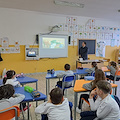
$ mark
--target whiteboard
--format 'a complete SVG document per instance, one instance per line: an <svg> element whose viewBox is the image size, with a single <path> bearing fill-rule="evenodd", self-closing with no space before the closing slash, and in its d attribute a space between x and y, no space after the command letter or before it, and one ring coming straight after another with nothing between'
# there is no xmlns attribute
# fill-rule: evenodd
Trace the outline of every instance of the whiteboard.
<svg viewBox="0 0 120 120"><path fill-rule="evenodd" d="M47 35L39 35L39 57L42 58L57 58L64 57L68 57L68 36L66 35L62 35L51 34Z"/></svg>

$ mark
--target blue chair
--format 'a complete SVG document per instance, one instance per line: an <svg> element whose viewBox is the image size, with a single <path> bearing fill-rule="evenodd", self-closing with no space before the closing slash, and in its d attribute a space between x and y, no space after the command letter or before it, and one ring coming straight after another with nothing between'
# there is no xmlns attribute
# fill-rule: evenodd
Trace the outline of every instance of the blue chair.
<svg viewBox="0 0 120 120"><path fill-rule="evenodd" d="M95 77L95 72L94 70L91 74L91 76Z"/></svg>
<svg viewBox="0 0 120 120"><path fill-rule="evenodd" d="M55 85L60 88L64 91L66 90L66 96L67 94L67 89L72 88L70 87L74 87L75 83L75 79L76 81L75 77L76 79L75 75L71 75L73 76L64 76L62 81L62 85L63 86ZM71 86L67 87L65 87L65 83L67 82L73 82Z"/></svg>

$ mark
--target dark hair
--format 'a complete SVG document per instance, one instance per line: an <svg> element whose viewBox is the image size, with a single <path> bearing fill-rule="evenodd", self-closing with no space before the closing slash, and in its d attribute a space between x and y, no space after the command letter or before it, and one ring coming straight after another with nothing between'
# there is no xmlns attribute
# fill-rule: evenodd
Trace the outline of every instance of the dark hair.
<svg viewBox="0 0 120 120"><path fill-rule="evenodd" d="M92 64L91 64L95 69L96 71L98 69L97 64L96 62L92 62Z"/></svg>
<svg viewBox="0 0 120 120"><path fill-rule="evenodd" d="M112 61L110 62L111 66L112 66L117 70L118 69L117 64L116 62Z"/></svg>
<svg viewBox="0 0 120 120"><path fill-rule="evenodd" d="M97 82L96 85L96 86L106 94L110 93L112 89L112 88L111 84L107 81L105 81L101 80Z"/></svg>
<svg viewBox="0 0 120 120"><path fill-rule="evenodd" d="M63 91L59 88L55 88L51 90L50 95L51 102L54 104L58 104L62 102L63 95Z"/></svg>
<svg viewBox="0 0 120 120"><path fill-rule="evenodd" d="M82 42L85 44L86 46L86 42Z"/></svg>
<svg viewBox="0 0 120 120"><path fill-rule="evenodd" d="M13 70L10 70L6 72L6 77L3 78L3 84L5 84L7 80L8 79L12 79L12 77L17 73Z"/></svg>
<svg viewBox="0 0 120 120"><path fill-rule="evenodd" d="M1 86L0 87L0 100L4 98L4 99L8 99L13 96L13 95L15 91L14 92L14 87L12 85L8 84L5 85Z"/></svg>
<svg viewBox="0 0 120 120"><path fill-rule="evenodd" d="M64 70L70 70L70 65L69 64L65 64L64 68L66 69Z"/></svg>
<svg viewBox="0 0 120 120"><path fill-rule="evenodd" d="M105 80L105 76L104 72L100 69L97 69L95 72L95 79L96 80L92 81L92 90L96 88L96 83L101 80Z"/></svg>

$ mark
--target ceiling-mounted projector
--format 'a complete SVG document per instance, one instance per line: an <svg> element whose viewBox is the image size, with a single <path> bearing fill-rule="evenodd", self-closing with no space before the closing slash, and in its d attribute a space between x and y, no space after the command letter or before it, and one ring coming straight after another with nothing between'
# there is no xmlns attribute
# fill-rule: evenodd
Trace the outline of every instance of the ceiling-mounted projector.
<svg viewBox="0 0 120 120"><path fill-rule="evenodd" d="M57 25L53 26L49 26L49 31L52 32L56 32L60 31L60 27Z"/></svg>

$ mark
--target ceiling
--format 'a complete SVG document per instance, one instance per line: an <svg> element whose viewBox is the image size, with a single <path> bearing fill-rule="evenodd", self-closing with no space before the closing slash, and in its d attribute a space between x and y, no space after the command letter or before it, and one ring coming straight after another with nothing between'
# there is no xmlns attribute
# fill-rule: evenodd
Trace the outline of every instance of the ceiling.
<svg viewBox="0 0 120 120"><path fill-rule="evenodd" d="M11 8L24 10L35 11L48 13L61 14L68 15L83 16L90 17L103 18L111 20L120 20L120 13L118 13L118 9L120 9L120 0L64 0L62 1L67 1L81 3L85 4L85 7L83 8L79 8L75 7L65 6L55 5L53 1L54 0L0 0L0 7L7 8ZM61 1L63 0L59 0Z"/></svg>

